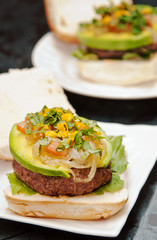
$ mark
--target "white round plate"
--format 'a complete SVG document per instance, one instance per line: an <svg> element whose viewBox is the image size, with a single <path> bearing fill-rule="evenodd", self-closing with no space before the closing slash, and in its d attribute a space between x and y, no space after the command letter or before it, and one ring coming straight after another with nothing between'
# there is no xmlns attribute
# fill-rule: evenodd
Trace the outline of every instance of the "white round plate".
<svg viewBox="0 0 157 240"><path fill-rule="evenodd" d="M79 74L76 62L78 61L72 56L72 52L77 48L77 45L64 43L57 39L53 34L54 33L49 32L40 39L35 46L32 52L32 64L37 67L43 67L48 69L53 72L55 78L62 87L67 90L75 93L88 96L101 98L116 99L141 99L152 98L157 97L157 81L142 84L130 87L112 86L107 85L103 84L99 84L90 82L82 78Z"/></svg>

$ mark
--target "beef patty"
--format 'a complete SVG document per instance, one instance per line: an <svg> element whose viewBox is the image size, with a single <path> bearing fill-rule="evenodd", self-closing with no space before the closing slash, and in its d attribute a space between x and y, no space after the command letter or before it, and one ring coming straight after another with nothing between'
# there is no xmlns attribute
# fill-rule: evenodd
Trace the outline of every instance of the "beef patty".
<svg viewBox="0 0 157 240"><path fill-rule="evenodd" d="M125 54L128 53L136 53L140 55L141 56L145 56L146 52L146 51L155 52L157 51L157 43L152 43L152 44L142 47L131 50L104 50L93 48L87 48L88 53L92 53L97 55L99 59L122 59Z"/></svg>
<svg viewBox="0 0 157 240"><path fill-rule="evenodd" d="M53 196L63 195L76 196L85 194L89 193L110 181L112 177L112 171L108 168L98 168L93 179L89 182L74 182L73 177L70 173L70 178L59 177L47 176L37 173L35 173L25 168L17 162L14 159L13 164L13 168L17 177L27 184L30 187L39 193L42 194ZM73 172L74 172L77 178L83 179L87 178L88 175L90 171L90 168L86 169L74 169L73 167Z"/></svg>

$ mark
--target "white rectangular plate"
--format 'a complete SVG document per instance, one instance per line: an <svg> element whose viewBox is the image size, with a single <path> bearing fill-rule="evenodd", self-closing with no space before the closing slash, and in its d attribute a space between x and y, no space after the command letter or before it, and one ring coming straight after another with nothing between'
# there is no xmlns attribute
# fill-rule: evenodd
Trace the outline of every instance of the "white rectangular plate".
<svg viewBox="0 0 157 240"><path fill-rule="evenodd" d="M157 155L156 142L157 144L157 126L139 125L126 125L110 123L99 123L100 126L105 130L108 135L124 135L123 143L126 147L129 162L127 174L127 182L129 193L129 199L125 207L117 214L109 219L105 220L87 221L67 220L53 219L45 219L25 217L19 216L11 212L7 208L7 203L4 196L4 190L9 184L6 175L7 173L12 172L11 162L0 161L0 218L11 220L43 226L51 228L63 230L76 233L91 235L111 237L115 237L119 234L127 219L127 218L137 199L141 189L145 182L148 176L156 161Z"/></svg>

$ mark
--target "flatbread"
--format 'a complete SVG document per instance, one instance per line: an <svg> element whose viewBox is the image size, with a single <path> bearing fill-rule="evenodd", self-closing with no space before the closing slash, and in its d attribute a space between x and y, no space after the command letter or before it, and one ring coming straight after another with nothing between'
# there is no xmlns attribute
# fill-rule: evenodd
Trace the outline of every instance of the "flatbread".
<svg viewBox="0 0 157 240"><path fill-rule="evenodd" d="M49 107L61 107L75 111L69 102L63 90L55 81L51 73L45 69L37 68L32 68L28 69L18 70L20 69L13 70L9 70L9 73L5 73L0 75L0 159L7 160L11 160L12 156L9 150L9 133L13 124L20 121L24 120L26 114L32 112L36 112L42 109L45 104Z"/></svg>

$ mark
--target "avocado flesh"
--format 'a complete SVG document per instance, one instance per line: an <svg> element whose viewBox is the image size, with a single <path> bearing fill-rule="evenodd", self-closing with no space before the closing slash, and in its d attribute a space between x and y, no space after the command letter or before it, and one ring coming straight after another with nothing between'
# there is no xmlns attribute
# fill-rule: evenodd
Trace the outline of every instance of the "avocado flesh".
<svg viewBox="0 0 157 240"><path fill-rule="evenodd" d="M141 47L148 45L152 43L152 35L149 31L145 30L140 33L141 34L135 35L131 33L109 33L109 32L96 36L92 31L86 30L81 30L79 31L78 32L78 37L80 42L87 47L100 49L105 50L129 50Z"/></svg>
<svg viewBox="0 0 157 240"><path fill-rule="evenodd" d="M34 159L32 155L32 145L29 144L25 137L25 135L18 131L15 124L12 128L10 133L9 140L10 147L10 151L16 161L24 167L29 170L33 172L43 174L41 175L54 176L58 176L68 178L71 176L68 173L66 168L50 166L43 163L38 159Z"/></svg>

